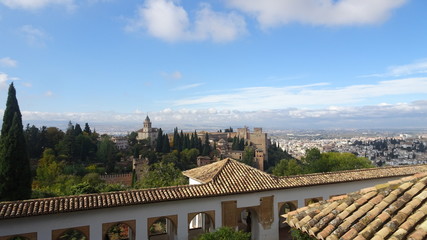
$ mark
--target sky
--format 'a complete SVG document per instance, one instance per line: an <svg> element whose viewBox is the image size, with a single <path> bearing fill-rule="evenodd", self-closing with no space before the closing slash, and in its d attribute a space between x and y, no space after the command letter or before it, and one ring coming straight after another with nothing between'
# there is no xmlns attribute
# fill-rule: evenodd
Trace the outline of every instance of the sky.
<svg viewBox="0 0 427 240"><path fill-rule="evenodd" d="M16 88L24 123L44 125L75 123L97 125L125 125L138 130L148 113L155 127L177 126L191 128L241 126L287 129L386 128L427 128L427 0L218 0L214 1L170 0L0 0L0 115L4 111L8 85L13 82Z"/></svg>

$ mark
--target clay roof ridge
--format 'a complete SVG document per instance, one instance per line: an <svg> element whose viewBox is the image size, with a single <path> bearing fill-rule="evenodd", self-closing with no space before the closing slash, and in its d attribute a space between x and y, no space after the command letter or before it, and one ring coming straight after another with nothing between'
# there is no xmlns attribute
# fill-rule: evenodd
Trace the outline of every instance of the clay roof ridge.
<svg viewBox="0 0 427 240"><path fill-rule="evenodd" d="M427 168L426 164L417 164L415 165L393 166L377 167L367 168L348 170L337 171L327 172L311 173L305 174L301 174L285 176L278 176L278 178L284 179L289 178L289 179L302 177L319 176L335 175L343 173L362 172L370 171L374 170L378 171L379 170L385 170L399 168L409 168L424 167L427 172Z"/></svg>
<svg viewBox="0 0 427 240"><path fill-rule="evenodd" d="M194 179L203 183L207 183L212 181L214 177L215 177L221 172L231 159L227 158L210 164L195 168L187 170L182 172L182 174L190 178Z"/></svg>
<svg viewBox="0 0 427 240"><path fill-rule="evenodd" d="M257 178L262 176L267 177L276 182L274 184L278 184L278 177L267 173L258 169L248 165L240 162L231 158L226 158L225 160L226 162L222 165L214 176L213 176L211 181L214 182L222 175L224 170L229 167L233 168L234 167L239 168L239 170L247 170L254 174ZM254 184L260 184L259 182L255 182ZM263 188L262 186L258 186L256 187ZM230 177L233 175L230 175L226 177ZM234 164L234 166L231 165Z"/></svg>
<svg viewBox="0 0 427 240"><path fill-rule="evenodd" d="M218 171L215 173L209 182L215 182L215 179L216 181L218 177L226 167L226 166L230 164L231 161L234 161L230 158L226 158L226 159L222 161L225 161L223 165L219 167Z"/></svg>

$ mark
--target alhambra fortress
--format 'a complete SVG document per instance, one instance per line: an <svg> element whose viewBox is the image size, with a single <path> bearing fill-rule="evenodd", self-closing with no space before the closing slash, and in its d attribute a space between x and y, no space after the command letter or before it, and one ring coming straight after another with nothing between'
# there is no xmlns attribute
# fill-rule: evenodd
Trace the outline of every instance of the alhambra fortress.
<svg viewBox="0 0 427 240"><path fill-rule="evenodd" d="M199 167L182 172L190 180L188 185L124 191L6 202L0 202L0 240L11 240L18 236L22 239L39 240L60 240L67 233L77 233L89 240L113 239L107 236L118 227L126 230L122 239L143 240L193 240L202 233L213 231L223 226L250 232L252 239L267 240L289 239L290 226L319 239L427 239L427 165L412 165L393 167L386 167L282 177L273 176L262 171L263 161L267 159L267 134L257 127L252 134L246 127L232 133L209 133L210 140L215 141L217 147L226 158L221 160L208 159L204 162L200 162ZM241 153L230 150L224 139L235 136L245 139L255 150L256 167L252 167L235 160L241 158ZM157 129L151 127L150 118L146 118L143 129L139 131L138 138L155 141Z"/></svg>
<svg viewBox="0 0 427 240"><path fill-rule="evenodd" d="M231 139L236 137L245 141L245 145L249 146L254 149L255 156L254 157L254 163L255 167L261 170L264 170L264 161L268 160L268 141L267 134L262 132L262 128L255 128L254 132L250 132L248 128L245 127L237 129L237 132L208 132L210 142L212 146L216 146L216 149L223 158L229 157L235 159L242 159L244 151L238 150L232 150L231 145L227 141L227 139ZM149 117L147 115L142 128L138 132L137 140L141 140L148 139L152 145L155 143L158 136L158 128L153 128ZM207 158L206 156L198 158L198 166L199 166L211 163L214 159ZM201 139L203 143L207 132L202 131L197 133L197 137ZM173 141L173 134L169 134L170 141Z"/></svg>

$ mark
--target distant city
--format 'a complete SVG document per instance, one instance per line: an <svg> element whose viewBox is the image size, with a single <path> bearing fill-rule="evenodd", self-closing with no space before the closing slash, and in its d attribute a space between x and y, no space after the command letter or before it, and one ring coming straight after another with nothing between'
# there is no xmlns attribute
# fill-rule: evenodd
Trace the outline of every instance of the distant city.
<svg viewBox="0 0 427 240"><path fill-rule="evenodd" d="M391 165L427 164L427 131L419 130L333 130L306 131L302 130L296 131L286 131L278 130L269 132L270 138L275 142L279 143L279 146L296 158L301 158L305 153L305 149L317 148L322 152L350 152L362 157L366 157L378 166Z"/></svg>

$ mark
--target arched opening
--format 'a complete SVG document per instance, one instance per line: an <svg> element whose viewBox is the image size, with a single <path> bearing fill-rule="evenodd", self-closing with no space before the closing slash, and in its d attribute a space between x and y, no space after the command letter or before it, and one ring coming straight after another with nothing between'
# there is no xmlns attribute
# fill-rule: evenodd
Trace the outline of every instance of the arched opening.
<svg viewBox="0 0 427 240"><path fill-rule="evenodd" d="M105 235L104 240L134 240L134 232L130 226L124 223L119 223L110 227L107 231Z"/></svg>
<svg viewBox="0 0 427 240"><path fill-rule="evenodd" d="M211 217L207 214L203 212L199 213L197 213L191 220L188 227L188 239L190 240L195 239L200 235L204 233L213 231L214 229L214 223Z"/></svg>
<svg viewBox="0 0 427 240"><path fill-rule="evenodd" d="M29 240L29 238L20 236L14 236L16 237L12 237L7 240Z"/></svg>
<svg viewBox="0 0 427 240"><path fill-rule="evenodd" d="M87 238L84 233L76 229L69 229L62 233L57 239L58 240L87 240Z"/></svg>
<svg viewBox="0 0 427 240"><path fill-rule="evenodd" d="M259 239L258 234L259 236L259 226L258 215L256 211L250 208L246 208L241 211L240 216L238 220L238 230L241 230L245 232L251 233L251 239Z"/></svg>
<svg viewBox="0 0 427 240"><path fill-rule="evenodd" d="M322 197L319 197L315 198L305 199L305 206L307 206L314 203L320 202L322 199Z"/></svg>
<svg viewBox="0 0 427 240"><path fill-rule="evenodd" d="M148 236L149 234L149 240L172 240L176 239L176 228L173 223L169 218L165 217L162 217L158 219L149 227Z"/></svg>
<svg viewBox="0 0 427 240"><path fill-rule="evenodd" d="M288 213L297 209L297 202L295 201L291 201L293 202L286 202L282 204L279 210L279 239L282 240L290 240L291 238L289 225L285 222L287 220L286 219L283 215Z"/></svg>

